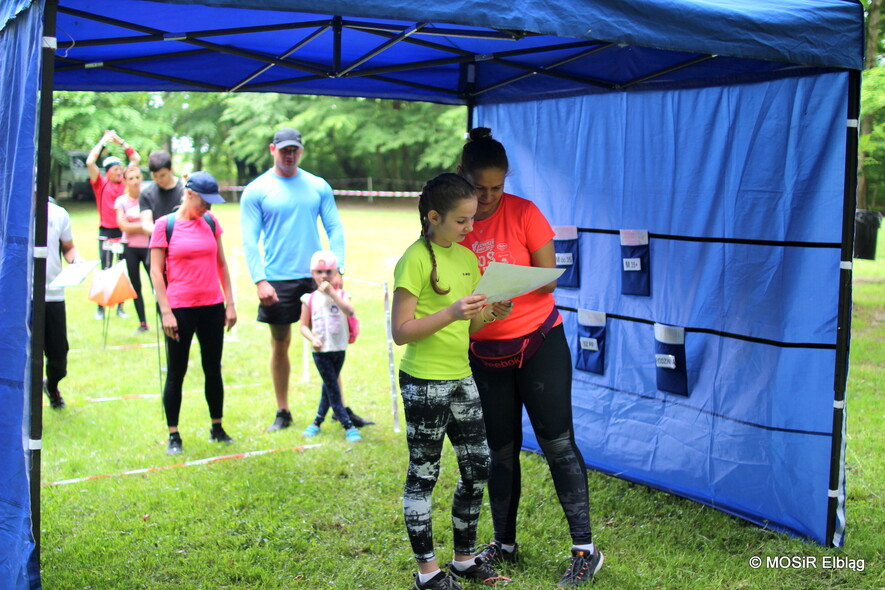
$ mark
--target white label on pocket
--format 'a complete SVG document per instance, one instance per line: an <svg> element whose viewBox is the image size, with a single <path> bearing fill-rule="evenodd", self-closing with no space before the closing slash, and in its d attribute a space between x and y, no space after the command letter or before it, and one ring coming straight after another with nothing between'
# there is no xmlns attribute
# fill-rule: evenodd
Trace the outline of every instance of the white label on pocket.
<svg viewBox="0 0 885 590"><path fill-rule="evenodd" d="M555 262L556 266L570 266L574 264L573 259L573 253L569 252L555 252Z"/></svg>
<svg viewBox="0 0 885 590"><path fill-rule="evenodd" d="M580 345L582 350L590 351L594 352L598 351L598 342L596 338L584 337L580 337Z"/></svg>
<svg viewBox="0 0 885 590"><path fill-rule="evenodd" d="M623 258L623 271L641 271L641 258Z"/></svg>
<svg viewBox="0 0 885 590"><path fill-rule="evenodd" d="M659 368L676 369L676 359L674 355L664 354L655 354L656 366Z"/></svg>

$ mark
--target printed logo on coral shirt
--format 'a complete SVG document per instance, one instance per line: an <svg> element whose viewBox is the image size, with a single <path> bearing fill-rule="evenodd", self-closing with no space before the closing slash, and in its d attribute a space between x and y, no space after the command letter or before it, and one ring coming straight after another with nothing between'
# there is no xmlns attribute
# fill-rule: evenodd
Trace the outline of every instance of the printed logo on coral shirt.
<svg viewBox="0 0 885 590"><path fill-rule="evenodd" d="M510 249L509 244L505 243L496 244L494 239L475 242L472 246L473 251L477 257L479 267L484 271L491 262L507 263L510 264L515 263L515 259Z"/></svg>

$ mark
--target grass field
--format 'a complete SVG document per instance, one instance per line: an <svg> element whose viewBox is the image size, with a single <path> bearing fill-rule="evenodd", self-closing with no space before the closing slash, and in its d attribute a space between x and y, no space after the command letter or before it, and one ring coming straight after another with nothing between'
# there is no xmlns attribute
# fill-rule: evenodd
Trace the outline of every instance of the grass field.
<svg viewBox="0 0 885 590"><path fill-rule="evenodd" d="M363 329L359 340L348 352L344 373L346 401L360 414L378 423L363 430L363 443L345 444L343 430L328 421L321 436L310 442L299 435L315 411L320 384L312 364L303 371L301 339L293 336L291 400L295 427L272 434L263 432L275 414L268 367L268 331L254 320L257 302L241 253L237 204L214 207L226 232L224 239L236 286L239 323L224 345L225 427L237 442L223 448L208 442L209 418L202 392L202 378L195 341L180 422L185 452L182 458L165 456L166 431L161 402L155 317L149 316L150 332L137 335L133 305L127 304L130 320L111 318L106 347L85 285L68 290L69 375L61 387L69 408L63 411L44 410L43 482L112 474L247 451L281 449L275 453L42 488L42 575L45 589L313 589L326 588L409 589L415 567L401 517L401 496L407 456L403 432L394 432L385 326L383 281L392 280L393 263L419 232L414 203L341 203L348 244L347 288L352 292ZM845 549L827 549L766 530L693 502L591 471L591 519L595 539L607 557L594 585L598 588L627 589L884 589L885 523L882 422L885 415L885 231L880 231L879 261L857 261L848 411L848 530ZM542 457L526 455L519 539L525 559L507 571L512 589L554 588L569 546L567 529ZM442 560L450 559L451 538L448 511L456 477L452 453L447 449L435 504L436 539ZM75 241L86 258L96 259L95 214L92 206L64 201L73 218ZM780 569L747 565L754 556L815 558L818 566ZM863 570L823 567L823 557L864 562ZM489 512L483 509L479 540L491 539ZM316 448L289 450L306 442L320 443ZM148 289L147 307L154 309Z"/></svg>

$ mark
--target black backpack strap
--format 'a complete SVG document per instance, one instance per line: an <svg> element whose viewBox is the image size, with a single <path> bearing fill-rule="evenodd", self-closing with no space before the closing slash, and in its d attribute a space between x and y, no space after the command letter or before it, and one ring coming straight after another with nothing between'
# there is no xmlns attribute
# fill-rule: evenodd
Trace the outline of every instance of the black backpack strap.
<svg viewBox="0 0 885 590"><path fill-rule="evenodd" d="M209 213L207 212L208 213L204 213L203 217L209 226L212 232L213 236L215 236L216 230L216 226L215 221Z"/></svg>
<svg viewBox="0 0 885 590"><path fill-rule="evenodd" d="M171 237L173 233L175 220L175 215L171 213L167 215L166 224L166 230L167 248L171 241Z"/></svg>
<svg viewBox="0 0 885 590"><path fill-rule="evenodd" d="M166 222L166 229L167 247L171 240L174 228L175 216L174 214L168 214ZM202 216L212 231L213 236L215 236L216 230L216 224L214 219L207 213Z"/></svg>

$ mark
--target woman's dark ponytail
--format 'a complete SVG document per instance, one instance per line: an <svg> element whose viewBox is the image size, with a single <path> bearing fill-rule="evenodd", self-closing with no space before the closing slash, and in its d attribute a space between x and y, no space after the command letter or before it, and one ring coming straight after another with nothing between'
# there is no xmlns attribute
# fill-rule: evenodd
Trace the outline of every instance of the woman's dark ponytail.
<svg viewBox="0 0 885 590"><path fill-rule="evenodd" d="M469 131L469 138L463 147L457 173L466 177L473 177L476 171L491 168L501 169L506 175L509 171L509 161L504 146L492 137L491 129L486 127L477 127Z"/></svg>

